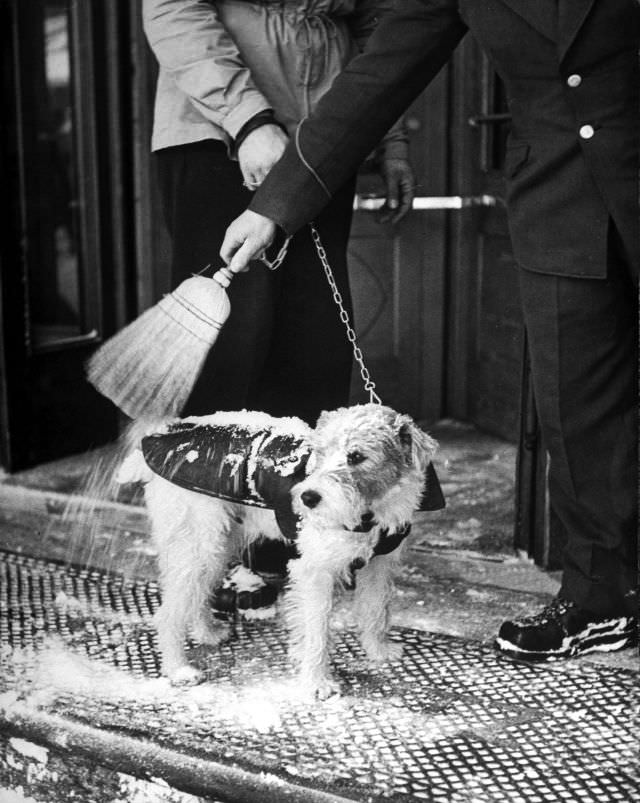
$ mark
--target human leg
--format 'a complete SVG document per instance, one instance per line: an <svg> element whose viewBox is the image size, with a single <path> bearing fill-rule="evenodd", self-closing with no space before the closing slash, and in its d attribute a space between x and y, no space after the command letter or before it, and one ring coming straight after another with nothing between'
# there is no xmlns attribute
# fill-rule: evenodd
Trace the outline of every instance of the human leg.
<svg viewBox="0 0 640 803"><path fill-rule="evenodd" d="M210 263L216 267L220 261L218 254L226 227L249 204L250 194L242 185L242 177L237 163L229 160L223 143L208 140L159 151L155 154L165 217L172 241L171 283L173 288ZM262 372L271 337L274 277L261 265L255 264L248 273L236 275L228 290L231 306L231 313L207 358L183 411L183 415L204 415L219 410L231 410L253 407L252 400Z"/></svg>
<svg viewBox="0 0 640 803"><path fill-rule="evenodd" d="M296 234L291 242L287 258L280 269L278 292L276 300L273 338L257 394L261 408L274 415L297 415L313 425L322 411L348 404L352 358L352 348L308 227ZM316 225L340 294L350 317L352 313L347 262L347 248L351 219L353 196L353 183L349 182L334 198L317 220Z"/></svg>
<svg viewBox="0 0 640 803"><path fill-rule="evenodd" d="M529 621L503 624L499 637L507 650L527 645L531 652L560 656L572 652L623 646L633 635L633 619L637 614L637 291L629 264L612 235L609 260L609 274L606 280L583 280L521 272L521 292L530 349L533 382L544 443L550 455L549 500L567 533L560 603Z"/></svg>

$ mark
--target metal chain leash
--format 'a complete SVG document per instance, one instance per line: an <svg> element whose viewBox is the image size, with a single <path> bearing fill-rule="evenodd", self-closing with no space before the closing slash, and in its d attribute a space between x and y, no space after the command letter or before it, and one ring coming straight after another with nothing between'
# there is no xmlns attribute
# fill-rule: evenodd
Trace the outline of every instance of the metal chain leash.
<svg viewBox="0 0 640 803"><path fill-rule="evenodd" d="M382 404L381 400L375 391L376 386L371 377L369 372L364 363L364 359L361 351L357 344L356 334L351 325L348 313L344 306L343 300L338 288L327 258L326 252L321 242L320 235L312 222L310 226L313 240L332 292L334 300L340 312L340 318L346 329L348 339L352 346L354 358L359 367L365 390L369 392L371 403Z"/></svg>
<svg viewBox="0 0 640 803"><path fill-rule="evenodd" d="M339 310L340 318L345 327L348 340L352 346L354 360L358 364L365 391L369 393L370 403L382 404L381 400L375 391L376 386L371 377L369 372L364 363L363 353L357 344L356 334L351 325L348 313L344 306L343 300L338 288L327 258L326 251L322 245L319 233L312 222L310 226L312 238L332 292L333 298ZM291 239L291 234L286 239L275 258L272 262L263 254L258 258L272 271L280 267L286 256ZM209 266L199 273L209 268Z"/></svg>
<svg viewBox="0 0 640 803"><path fill-rule="evenodd" d="M280 267L284 260L285 259L292 236L290 235L287 237L273 261L269 260L264 252L258 259L269 269L273 271ZM192 274L194 276L199 276L213 268L212 263L208 263L203 269L196 273Z"/></svg>
<svg viewBox="0 0 640 803"><path fill-rule="evenodd" d="M270 261L264 252L259 258L262 263L266 265L268 269L273 271L280 267L286 256L289 245L293 235L289 235L285 240L274 260Z"/></svg>

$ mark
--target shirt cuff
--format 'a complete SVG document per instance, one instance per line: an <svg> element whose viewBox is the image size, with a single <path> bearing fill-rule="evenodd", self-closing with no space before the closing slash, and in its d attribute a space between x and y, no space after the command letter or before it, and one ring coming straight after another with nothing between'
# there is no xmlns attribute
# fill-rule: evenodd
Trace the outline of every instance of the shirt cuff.
<svg viewBox="0 0 640 803"><path fill-rule="evenodd" d="M380 158L393 159L391 158L408 159L409 153L409 146L407 140L393 139L388 140L383 140L383 141L379 149Z"/></svg>
<svg viewBox="0 0 640 803"><path fill-rule="evenodd" d="M251 133L258 128L264 125L275 125L281 128L288 135L285 126L280 123L276 118L273 109L266 109L253 116L243 125L236 135L231 154L235 157L240 146L247 137Z"/></svg>
<svg viewBox="0 0 640 803"><path fill-rule="evenodd" d="M245 124L258 114L265 111L271 111L271 106L261 94L257 92L251 92L244 97L242 102L229 111L225 116L222 122L222 126L227 134L234 140Z"/></svg>

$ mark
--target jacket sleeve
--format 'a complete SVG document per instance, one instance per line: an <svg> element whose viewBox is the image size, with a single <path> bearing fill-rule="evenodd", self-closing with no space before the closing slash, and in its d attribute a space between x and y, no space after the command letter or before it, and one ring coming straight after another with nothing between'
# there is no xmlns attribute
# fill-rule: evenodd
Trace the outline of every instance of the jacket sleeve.
<svg viewBox="0 0 640 803"><path fill-rule="evenodd" d="M351 34L361 53L366 43L385 13L389 12L393 5L393 0L356 0L353 10L348 16L347 20ZM399 117L384 136L378 150L389 156L397 156L406 157L408 145L408 135L403 117Z"/></svg>
<svg viewBox="0 0 640 803"><path fill-rule="evenodd" d="M352 37L356 43L360 51L362 51L368 39L384 14L389 11L392 5L392 0L356 0L353 10L346 17L348 26Z"/></svg>
<svg viewBox="0 0 640 803"><path fill-rule="evenodd" d="M243 62L238 50L219 19L214 4L208 0L143 0L143 27L150 45L161 67L187 96L202 115L216 125L224 129L232 139L247 121L256 114L272 107L264 96L254 85L249 71Z"/></svg>
<svg viewBox="0 0 640 803"><path fill-rule="evenodd" d="M352 60L335 80L330 90L322 97L313 113L301 123L280 161L273 168L254 196L249 208L275 221L288 233L292 233L314 218L332 196L357 169L360 164L400 115L429 83L447 61L467 30L457 11L457 0L401 0L381 21L370 38L363 53Z"/></svg>

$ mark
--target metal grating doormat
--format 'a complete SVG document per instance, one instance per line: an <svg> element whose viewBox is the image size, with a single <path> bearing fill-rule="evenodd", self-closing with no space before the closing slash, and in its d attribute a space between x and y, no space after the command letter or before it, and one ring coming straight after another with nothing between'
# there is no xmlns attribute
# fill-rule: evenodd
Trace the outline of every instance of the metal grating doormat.
<svg viewBox="0 0 640 803"><path fill-rule="evenodd" d="M2 701L10 697L45 713L59 715L110 732L147 738L164 747L349 798L370 801L428 801L452 803L542 803L640 800L640 780L630 712L636 673L576 663L548 667L515 663L495 654L491 648L456 638L405 629L394 630L394 637L405 645L401 663L372 670L366 666L354 635L346 628L335 631L334 668L342 686L342 696L311 706L294 699L295 683L287 666L284 631L272 621L238 625L229 640L215 649L193 648L193 659L206 668L209 682L193 688L175 690L160 676L152 614L158 604L157 584L0 552L0 657Z"/></svg>

